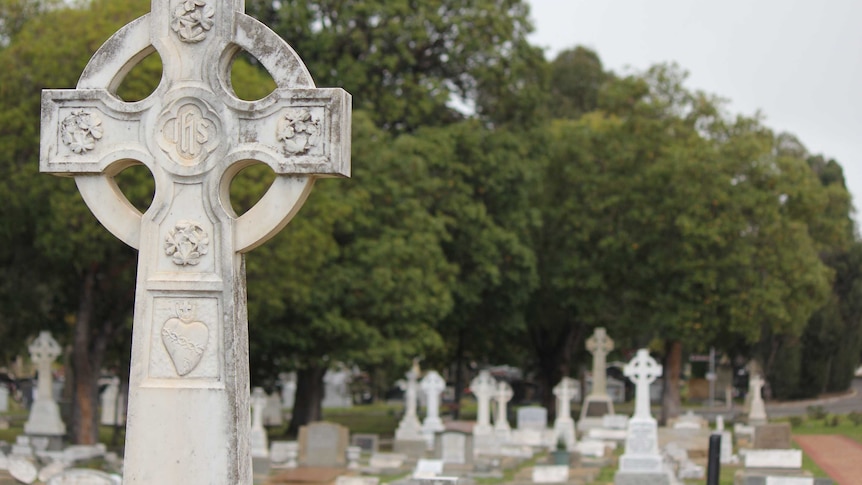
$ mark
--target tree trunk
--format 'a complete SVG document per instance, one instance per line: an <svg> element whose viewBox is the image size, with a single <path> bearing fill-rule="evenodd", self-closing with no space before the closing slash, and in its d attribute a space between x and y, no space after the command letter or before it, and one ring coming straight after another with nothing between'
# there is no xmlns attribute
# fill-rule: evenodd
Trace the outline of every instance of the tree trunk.
<svg viewBox="0 0 862 485"><path fill-rule="evenodd" d="M72 431L72 442L78 444L96 444L98 439L97 412L97 384L95 375L99 369L94 370L90 357L90 330L95 311L95 295L96 265L93 265L85 271L74 331L74 348L72 361L74 381L74 393Z"/></svg>
<svg viewBox="0 0 862 485"><path fill-rule="evenodd" d="M297 379L296 396L290 424L287 431L287 435L292 437L297 436L300 427L309 423L323 419L321 405L324 391L323 380L326 368L318 364L297 371Z"/></svg>
<svg viewBox="0 0 862 485"><path fill-rule="evenodd" d="M665 344L665 360L663 370L664 385L662 395L662 404L660 422L661 425L666 425L668 419L678 417L681 413L680 378L682 363L682 343L678 340L668 340Z"/></svg>

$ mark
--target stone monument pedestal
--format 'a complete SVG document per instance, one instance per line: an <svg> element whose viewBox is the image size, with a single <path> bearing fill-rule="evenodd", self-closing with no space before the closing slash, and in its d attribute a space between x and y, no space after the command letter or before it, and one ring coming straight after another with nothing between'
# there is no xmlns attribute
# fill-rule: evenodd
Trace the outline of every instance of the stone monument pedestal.
<svg viewBox="0 0 862 485"><path fill-rule="evenodd" d="M588 429L603 428L603 417L606 415L614 415L614 411L612 398L608 394L600 395L589 394L586 398L583 403L581 408L580 417L577 424L579 429L583 432Z"/></svg>

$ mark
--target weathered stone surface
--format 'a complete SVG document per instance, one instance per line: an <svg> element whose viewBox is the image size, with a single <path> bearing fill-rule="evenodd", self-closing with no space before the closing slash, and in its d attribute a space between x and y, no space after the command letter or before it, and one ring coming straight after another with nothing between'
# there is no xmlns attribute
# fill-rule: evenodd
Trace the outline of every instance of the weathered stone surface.
<svg viewBox="0 0 862 485"><path fill-rule="evenodd" d="M556 396L557 414L554 424L555 437L557 441L562 441L565 445L567 451L574 451L576 443L575 423L571 415L571 401L577 391L577 385L574 379L565 376L554 388L552 392Z"/></svg>
<svg viewBox="0 0 862 485"><path fill-rule="evenodd" d="M789 423L785 422L783 423L763 424L755 426L754 431L753 447L756 449L791 449L791 427Z"/></svg>
<svg viewBox="0 0 862 485"><path fill-rule="evenodd" d="M418 361L414 360L413 365L406 375L407 379L405 391L405 413L395 432L395 438L396 442L401 441L413 442L422 440L424 442L424 437L422 433L422 427L417 415L418 384L417 380L419 375Z"/></svg>
<svg viewBox="0 0 862 485"><path fill-rule="evenodd" d="M349 431L344 427L335 423L321 422L316 422L300 428L299 437L299 462L300 466L319 467L346 467L346 451L349 440Z"/></svg>
<svg viewBox="0 0 862 485"><path fill-rule="evenodd" d="M252 482L249 424L248 331L243 254L268 240L289 222L310 192L316 177L350 175L350 95L340 89L316 89L307 69L291 47L261 23L244 14L243 0L152 1L151 12L123 27L98 50L82 74L75 90L43 90L40 171L74 177L83 198L102 226L139 252L134 320L124 481L127 485L163 483L223 485ZM277 178L257 205L238 217L223 193L240 170L253 162L267 164ZM240 101L230 88L231 61L241 50L256 58L274 79L278 89L261 101ZM156 50L163 61L163 77L155 94L138 103L126 103L115 95L121 80L141 60ZM152 172L156 185L155 199L145 215L136 210L115 186L113 176L131 164L143 164Z"/></svg>
<svg viewBox="0 0 862 485"><path fill-rule="evenodd" d="M569 467L565 465L552 465L548 466L537 466L532 469L532 479L533 483L563 483L567 481L569 477Z"/></svg>
<svg viewBox="0 0 862 485"><path fill-rule="evenodd" d="M111 475L100 471L87 469L70 469L53 476L47 483L49 485L115 485L119 482Z"/></svg>
<svg viewBox="0 0 862 485"><path fill-rule="evenodd" d="M444 430L445 428L439 415L439 409L442 392L445 390L445 381L440 374L432 370L427 373L420 382L420 386L426 397L426 416L422 423L422 432L428 450L434 450L434 437L436 433Z"/></svg>
<svg viewBox="0 0 862 485"><path fill-rule="evenodd" d="M592 386L588 395L583 402L581 409L580 420L586 424L587 418L600 418L605 415L614 415L613 402L607 391L606 378L606 357L614 348L614 342L607 334L604 328L600 327L595 329L594 334L586 341L586 348L593 355L592 376Z"/></svg>
<svg viewBox="0 0 862 485"><path fill-rule="evenodd" d="M29 484L34 482L37 478L37 470L33 462L26 458L18 456L11 456L8 461L8 470L12 477L21 482Z"/></svg>

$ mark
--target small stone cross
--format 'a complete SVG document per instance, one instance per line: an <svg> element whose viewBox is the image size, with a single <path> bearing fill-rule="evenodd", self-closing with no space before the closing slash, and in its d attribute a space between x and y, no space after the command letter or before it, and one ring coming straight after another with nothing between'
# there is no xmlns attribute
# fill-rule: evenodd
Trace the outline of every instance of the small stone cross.
<svg viewBox="0 0 862 485"><path fill-rule="evenodd" d="M295 51L263 24L244 14L244 0L152 0L151 12L121 28L95 53L73 90L43 90L40 171L74 177L83 198L98 220L119 239L139 250L124 477L124 484L193 484L222 485L252 482L249 435L248 327L247 323L244 254L274 236L297 213L318 177L342 177L350 175L350 95L341 89L318 89ZM231 180L244 168L257 162L268 165L277 177L259 203L240 217L230 208L229 191ZM256 58L276 82L277 90L259 101L242 101L231 87L231 65L241 50ZM127 104L116 95L118 86L137 63L157 50L163 65L162 81L154 93L142 101ZM124 198L113 177L134 164L147 166L156 183L155 200L143 215Z"/></svg>
<svg viewBox="0 0 862 485"><path fill-rule="evenodd" d="M474 433L482 434L490 432L490 402L496 390L497 382L490 374L488 370L482 370L477 377L472 380L470 386L470 390L476 398L477 402L477 422L474 428Z"/></svg>
<svg viewBox="0 0 862 485"><path fill-rule="evenodd" d="M600 396L607 395L606 378L606 357L608 353L614 349L614 341L608 337L604 328L598 326L592 336L587 340L586 345L587 350L593 354L593 381L592 389L590 394Z"/></svg>
<svg viewBox="0 0 862 485"><path fill-rule="evenodd" d="M445 390L445 381L440 374L432 370L427 373L420 382L420 386L426 395L426 415L422 425L422 431L429 449L432 449L434 444L434 433L445 430L439 415L439 410L441 393Z"/></svg>
<svg viewBox="0 0 862 485"><path fill-rule="evenodd" d="M37 399L53 400L51 365L58 358L61 353L61 348L48 331L42 331L38 336L30 345L28 349L32 360L36 364L38 373L37 380Z"/></svg>
<svg viewBox="0 0 862 485"><path fill-rule="evenodd" d="M507 404L512 398L514 394L510 385L504 381L498 381L494 396L494 398L497 404L497 417L494 424L494 428L497 433L510 431L510 426L507 417Z"/></svg>
<svg viewBox="0 0 862 485"><path fill-rule="evenodd" d="M571 420L571 401L576 394L577 390L575 380L565 376L553 389L553 393L557 399L557 419L566 419Z"/></svg>
<svg viewBox="0 0 862 485"><path fill-rule="evenodd" d="M636 387L636 404L634 418L644 418L651 419L649 385L662 375L662 366L657 363L649 354L648 350L644 349L639 349L636 355L624 368L624 375L634 382Z"/></svg>
<svg viewBox="0 0 862 485"><path fill-rule="evenodd" d="M749 404L749 408L748 421L750 425L757 424L762 424L767 422L767 417L765 405L762 395L762 390L766 383L762 377L758 374L756 374L749 379L749 390L751 397Z"/></svg>

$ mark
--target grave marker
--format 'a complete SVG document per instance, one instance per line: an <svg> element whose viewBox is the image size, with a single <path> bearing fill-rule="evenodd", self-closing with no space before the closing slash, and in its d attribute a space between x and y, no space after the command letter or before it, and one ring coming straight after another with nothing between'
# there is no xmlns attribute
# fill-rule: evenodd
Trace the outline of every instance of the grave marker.
<svg viewBox="0 0 862 485"><path fill-rule="evenodd" d="M497 417L494 424L495 435L504 441L508 440L511 430L507 416L507 404L512 398L514 394L510 385L504 381L498 381L494 397L497 403Z"/></svg>
<svg viewBox="0 0 862 485"><path fill-rule="evenodd" d="M606 357L614 348L614 341L607 334L604 328L598 327L586 343L586 348L593 355L592 390L585 399L581 409L580 420L582 428L590 418L601 420L602 416L614 414L613 402L607 391L606 376ZM598 423L589 423L590 426Z"/></svg>
<svg viewBox="0 0 862 485"><path fill-rule="evenodd" d="M426 396L426 417L422 424L422 432L426 442L426 449L430 450L434 449L434 441L435 433L442 431L445 429L439 414L439 407L441 394L445 388L445 381L437 372L432 370L427 373L421 382L421 387Z"/></svg>
<svg viewBox="0 0 862 485"><path fill-rule="evenodd" d="M577 391L576 383L574 379L565 376L553 389L553 394L556 396L557 412L556 418L554 423L555 437L557 441L561 440L565 442L566 448L570 452L575 450L576 441L575 424L571 414L571 400Z"/></svg>
<svg viewBox="0 0 862 485"><path fill-rule="evenodd" d="M490 422L490 402L494 395L497 389L497 383L488 370L483 370L470 382L470 389L477 401L477 421L473 428L473 435L490 435L492 430Z"/></svg>
<svg viewBox="0 0 862 485"><path fill-rule="evenodd" d="M288 223L307 197L317 176L350 176L350 95L341 89L316 89L307 69L291 47L261 23L244 14L243 0L153 0L150 13L126 25L106 42L91 59L74 90L43 90L40 171L75 177L79 191L96 218L119 239L139 250L124 477L124 484L160 483L213 484L252 483L249 441L248 333L243 254L269 239ZM261 101L240 101L230 86L232 60L242 49L257 59L275 80L278 89ZM230 182L240 170L255 162L267 164L277 177L259 203L240 217L235 214L227 198ZM163 65L162 82L153 95L137 103L122 102L115 92L127 73L148 54L158 51ZM143 164L151 171L156 183L155 199L144 215L137 211L118 190L113 176L132 164Z"/></svg>
<svg viewBox="0 0 862 485"><path fill-rule="evenodd" d="M765 384L765 382L760 375L755 375L750 379L749 386L749 391L751 395L750 409L748 416L748 424L751 425L765 424L768 420L762 395L762 389Z"/></svg>
<svg viewBox="0 0 862 485"><path fill-rule="evenodd" d="M23 430L27 435L55 437L61 437L65 434L66 428L60 416L59 408L53 396L51 366L61 353L61 348L48 331L42 331L36 339L30 344L29 349L32 361L36 364L38 373L37 393Z"/></svg>
<svg viewBox="0 0 862 485"><path fill-rule="evenodd" d="M635 413L629 421L626 436L626 445L624 454L620 458L620 465L615 477L615 485L632 485L644 483L670 484L670 476L664 468L658 446L657 421L651 416L649 387L662 373L662 367L651 357L646 349L639 349L635 357L624 367L624 375L634 382L636 387Z"/></svg>
<svg viewBox="0 0 862 485"><path fill-rule="evenodd" d="M417 413L417 392L418 386L417 381L419 374L418 361L414 360L413 365L410 370L406 373L407 381L405 392L405 413L396 430L395 435L396 441L416 441L423 440L422 430Z"/></svg>

